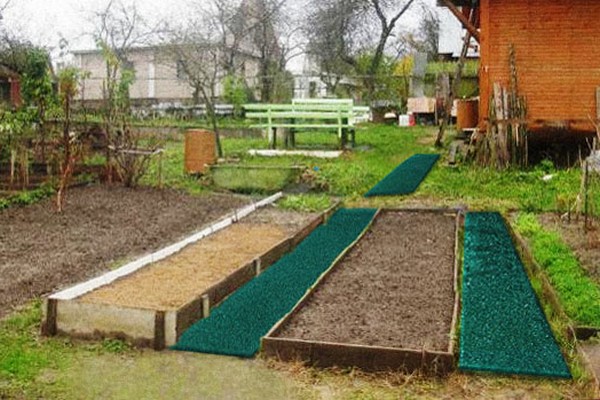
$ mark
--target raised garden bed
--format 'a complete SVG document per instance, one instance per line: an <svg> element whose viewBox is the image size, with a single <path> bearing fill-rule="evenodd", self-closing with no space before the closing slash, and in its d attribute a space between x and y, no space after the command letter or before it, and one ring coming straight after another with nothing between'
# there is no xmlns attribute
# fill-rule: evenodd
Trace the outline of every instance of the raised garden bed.
<svg viewBox="0 0 600 400"><path fill-rule="evenodd" d="M227 195L191 196L178 191L146 188L131 189L98 185L73 189L68 192L65 213L56 214L54 200L50 198L29 206L15 207L0 211L0 318L10 313L13 309L36 298L110 271L117 264L124 264L152 251L169 245L201 229L250 202L249 198Z"/></svg>
<svg viewBox="0 0 600 400"><path fill-rule="evenodd" d="M324 215L302 214L270 208L265 208L255 212L246 208L195 236L127 266L121 270L50 297L45 308L46 313L44 327L46 334L63 334L83 338L94 338L114 337L124 339L142 347L152 347L159 350L175 344L183 332L200 319L210 314L210 309L288 252L324 221ZM280 197L276 196L255 207L259 208Z"/></svg>
<svg viewBox="0 0 600 400"><path fill-rule="evenodd" d="M406 372L419 371L442 375L455 368L454 340L459 304L457 285L458 273L458 244L459 214L453 211L401 211L385 210L380 213L371 228L361 240L329 269L315 286L298 304L262 341L263 350L267 355L286 361L303 361L319 367L357 367L367 371L401 370Z"/></svg>

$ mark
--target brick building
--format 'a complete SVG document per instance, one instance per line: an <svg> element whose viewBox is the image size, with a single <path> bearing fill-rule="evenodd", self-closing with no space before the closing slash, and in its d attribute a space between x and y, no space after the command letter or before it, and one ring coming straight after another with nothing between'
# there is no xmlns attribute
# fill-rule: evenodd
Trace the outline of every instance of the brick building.
<svg viewBox="0 0 600 400"><path fill-rule="evenodd" d="M527 103L529 128L534 131L557 129L575 132L593 132L593 126L589 119L600 119L600 25L597 20L600 13L600 2L587 0L479 0L475 2L477 19L470 25L467 15L473 2L469 0L439 0L437 4L451 8L458 19L479 39L481 55L480 78L480 126L485 126L494 84L497 82L508 88L510 76L509 51L511 44L515 47L520 94L525 96Z"/></svg>

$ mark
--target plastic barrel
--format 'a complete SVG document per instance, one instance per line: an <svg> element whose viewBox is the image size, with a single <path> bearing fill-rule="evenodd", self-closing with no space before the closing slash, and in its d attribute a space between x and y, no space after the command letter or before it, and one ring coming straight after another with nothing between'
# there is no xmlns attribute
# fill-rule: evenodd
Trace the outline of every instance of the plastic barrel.
<svg viewBox="0 0 600 400"><path fill-rule="evenodd" d="M185 140L185 171L190 174L204 173L210 165L214 164L217 160L216 149L216 138L215 133L207 130L194 129L186 131Z"/></svg>

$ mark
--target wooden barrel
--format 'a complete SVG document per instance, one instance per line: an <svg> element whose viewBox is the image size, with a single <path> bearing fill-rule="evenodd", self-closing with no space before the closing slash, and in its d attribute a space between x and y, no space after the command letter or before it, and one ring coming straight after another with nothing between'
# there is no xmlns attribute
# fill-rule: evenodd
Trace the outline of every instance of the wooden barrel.
<svg viewBox="0 0 600 400"><path fill-rule="evenodd" d="M464 129L475 128L478 126L479 114L479 99L467 99L465 100L459 100L457 103L457 129L460 133Z"/></svg>
<svg viewBox="0 0 600 400"><path fill-rule="evenodd" d="M215 133L207 130L194 129L186 131L185 142L185 171L190 174L206 173L208 166L213 164L217 161L216 148L216 138Z"/></svg>

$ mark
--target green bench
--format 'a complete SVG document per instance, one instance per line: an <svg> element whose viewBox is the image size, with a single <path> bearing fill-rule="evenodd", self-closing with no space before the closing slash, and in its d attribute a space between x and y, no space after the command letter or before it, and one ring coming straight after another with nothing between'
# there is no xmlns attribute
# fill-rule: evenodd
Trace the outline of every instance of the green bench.
<svg viewBox="0 0 600 400"><path fill-rule="evenodd" d="M269 138L269 147L275 150L277 143L276 129L281 128L288 129L285 136L285 147L295 147L295 133L300 130L316 129L335 130L338 136L340 148L344 148L348 142L349 137L353 146L355 142L355 126L357 118L369 113L369 107L355 107L351 99L332 100L328 99L295 99L292 104L248 104L244 106L246 113L246 118L259 120L261 122L251 127L265 129Z"/></svg>

